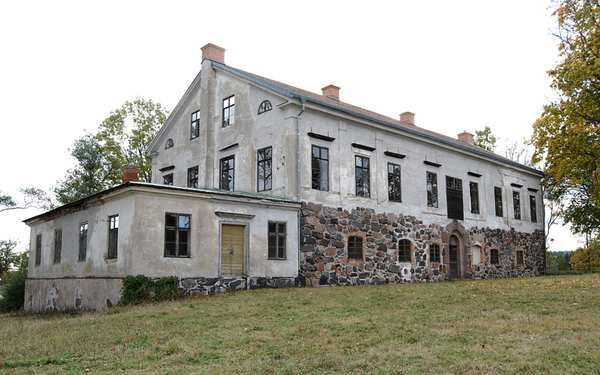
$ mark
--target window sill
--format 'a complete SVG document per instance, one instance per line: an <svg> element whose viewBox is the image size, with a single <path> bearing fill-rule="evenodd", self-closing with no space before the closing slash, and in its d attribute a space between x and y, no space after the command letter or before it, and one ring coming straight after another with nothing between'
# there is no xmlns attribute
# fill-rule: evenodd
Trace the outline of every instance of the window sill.
<svg viewBox="0 0 600 375"><path fill-rule="evenodd" d="M164 258L175 259L189 259L192 257L188 255L189 256L172 256L164 255Z"/></svg>
<svg viewBox="0 0 600 375"><path fill-rule="evenodd" d="M113 263L117 262L118 258L105 258L105 262L109 263Z"/></svg>
<svg viewBox="0 0 600 375"><path fill-rule="evenodd" d="M268 260L277 261L285 261L289 259L285 258L268 258Z"/></svg>

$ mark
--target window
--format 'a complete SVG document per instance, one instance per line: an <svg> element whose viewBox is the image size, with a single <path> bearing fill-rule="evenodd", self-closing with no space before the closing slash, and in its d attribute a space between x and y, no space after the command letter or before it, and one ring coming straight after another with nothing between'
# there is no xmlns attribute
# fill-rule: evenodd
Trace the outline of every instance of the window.
<svg viewBox="0 0 600 375"><path fill-rule="evenodd" d="M107 259L116 259L117 257L118 241L119 215L108 216L108 248Z"/></svg>
<svg viewBox="0 0 600 375"><path fill-rule="evenodd" d="M222 121L222 127L226 127L230 125L234 124L235 110L235 96L233 95L224 99L223 98Z"/></svg>
<svg viewBox="0 0 600 375"><path fill-rule="evenodd" d="M427 172L426 175L427 197L427 207L433 207L438 208L438 195L437 178L437 174L432 172Z"/></svg>
<svg viewBox="0 0 600 375"><path fill-rule="evenodd" d="M522 250L518 250L516 253L516 261L518 266L520 266L524 265L524 253Z"/></svg>
<svg viewBox="0 0 600 375"><path fill-rule="evenodd" d="M362 260L363 258L363 241L362 237L356 236L350 236L348 239L348 257L349 259L353 259Z"/></svg>
<svg viewBox="0 0 600 375"><path fill-rule="evenodd" d="M479 201L478 187L478 183L476 182L470 182L469 185L470 191L471 213L474 214L480 214Z"/></svg>
<svg viewBox="0 0 600 375"><path fill-rule="evenodd" d="M272 189L272 147L268 147L257 150L257 190L258 192L270 190Z"/></svg>
<svg viewBox="0 0 600 375"><path fill-rule="evenodd" d="M355 175L356 195L363 197L370 197L370 173L369 158L360 156L355 156Z"/></svg>
<svg viewBox="0 0 600 375"><path fill-rule="evenodd" d="M451 219L464 220L463 194L462 189L462 180L454 177L446 176L446 185L447 207L447 217Z"/></svg>
<svg viewBox="0 0 600 375"><path fill-rule="evenodd" d="M530 209L530 213L531 221L534 223L538 222L537 221L537 215L536 198L534 195L530 195L529 199Z"/></svg>
<svg viewBox="0 0 600 375"><path fill-rule="evenodd" d="M56 265L57 264L61 262L62 242L62 230L60 229L56 229L54 233L54 252L53 261Z"/></svg>
<svg viewBox="0 0 600 375"><path fill-rule="evenodd" d="M268 222L268 255L269 259L286 259L286 223L274 222Z"/></svg>
<svg viewBox="0 0 600 375"><path fill-rule="evenodd" d="M481 259L481 247L476 245L471 248L471 264L472 266L476 266L480 265Z"/></svg>
<svg viewBox="0 0 600 375"><path fill-rule="evenodd" d="M80 224L79 233L79 243L78 260L80 261L84 261L86 260L87 252L87 240L88 228L88 224L89 223L85 222Z"/></svg>
<svg viewBox="0 0 600 375"><path fill-rule="evenodd" d="M393 163L388 163L388 195L390 201L400 202L402 201L401 188L401 166Z"/></svg>
<svg viewBox="0 0 600 375"><path fill-rule="evenodd" d="M193 166L195 167L188 168L187 175L187 186L191 188L198 188L198 175L199 167L197 166Z"/></svg>
<svg viewBox="0 0 600 375"><path fill-rule="evenodd" d="M219 188L223 190L234 191L235 157L234 155L227 157L220 160L220 177Z"/></svg>
<svg viewBox="0 0 600 375"><path fill-rule="evenodd" d="M196 111L191 114L191 128L190 139L193 139L199 137L200 117L200 111Z"/></svg>
<svg viewBox="0 0 600 375"><path fill-rule="evenodd" d="M513 200L514 218L517 220L521 220L521 216L520 197L520 192L516 191L513 191Z"/></svg>
<svg viewBox="0 0 600 375"><path fill-rule="evenodd" d="M503 216L503 212L502 193L502 189L499 187L494 187L494 192L495 210L496 216L501 217Z"/></svg>
<svg viewBox="0 0 600 375"><path fill-rule="evenodd" d="M165 216L165 248L164 257L189 257L189 238L191 219L190 215L182 214L175 214L167 213Z"/></svg>
<svg viewBox="0 0 600 375"><path fill-rule="evenodd" d="M163 178L163 184L166 185L173 185L173 175L171 172L170 174L164 175Z"/></svg>
<svg viewBox="0 0 600 375"><path fill-rule="evenodd" d="M490 263L493 265L498 265L499 263L499 253L497 249L491 249L490 252Z"/></svg>
<svg viewBox="0 0 600 375"><path fill-rule="evenodd" d="M440 262L441 260L440 248L438 244L430 244L429 248L430 256L430 261L433 262Z"/></svg>
<svg viewBox="0 0 600 375"><path fill-rule="evenodd" d="M168 149L173 147L174 146L174 142L172 138L171 138L167 139L167 140L165 144L165 149Z"/></svg>
<svg viewBox="0 0 600 375"><path fill-rule="evenodd" d="M36 236L36 240L35 249L36 249L35 256L35 265L38 266L41 264L41 254L42 240L42 236L41 234L37 234Z"/></svg>
<svg viewBox="0 0 600 375"><path fill-rule="evenodd" d="M328 167L329 161L327 148L313 145L312 148L312 158L311 162L312 174L312 189L324 191L328 191L328 179L329 175Z"/></svg>
<svg viewBox="0 0 600 375"><path fill-rule="evenodd" d="M259 115L265 112L272 110L272 105L270 101L269 100L265 100L259 104L258 113Z"/></svg>
<svg viewBox="0 0 600 375"><path fill-rule="evenodd" d="M401 262L411 262L411 244L410 240L404 239L403 239L399 241L398 246L398 261Z"/></svg>

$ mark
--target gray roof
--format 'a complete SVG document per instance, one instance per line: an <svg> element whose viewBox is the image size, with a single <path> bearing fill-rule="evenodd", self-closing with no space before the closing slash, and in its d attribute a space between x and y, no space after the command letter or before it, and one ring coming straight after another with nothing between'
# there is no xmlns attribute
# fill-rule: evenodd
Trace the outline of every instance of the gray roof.
<svg viewBox="0 0 600 375"><path fill-rule="evenodd" d="M474 145L467 144L456 139L416 126L408 126L393 118L324 96L264 77L244 71L216 61L210 61L213 67L237 76L263 88L290 99L317 105L330 110L374 123L430 141L462 150L476 157L491 160L517 168L538 176L543 176L543 172L534 168L524 165Z"/></svg>

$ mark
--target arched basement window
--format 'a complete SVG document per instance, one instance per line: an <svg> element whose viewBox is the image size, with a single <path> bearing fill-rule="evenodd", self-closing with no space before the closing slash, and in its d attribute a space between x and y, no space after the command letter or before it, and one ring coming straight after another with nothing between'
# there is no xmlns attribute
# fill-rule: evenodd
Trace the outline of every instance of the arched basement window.
<svg viewBox="0 0 600 375"><path fill-rule="evenodd" d="M498 265L499 263L499 256L498 249L491 249L490 252L490 263L494 265Z"/></svg>
<svg viewBox="0 0 600 375"><path fill-rule="evenodd" d="M264 101L260 103L258 110L258 114L261 114L268 111L272 110L272 105L270 101L268 100L264 100Z"/></svg>
<svg viewBox="0 0 600 375"><path fill-rule="evenodd" d="M348 258L353 259L357 259L362 260L363 258L363 241L362 237L356 236L350 236L348 239Z"/></svg>
<svg viewBox="0 0 600 375"><path fill-rule="evenodd" d="M167 140L165 144L165 149L168 149L173 147L174 146L174 142L172 138L171 138L167 139Z"/></svg>
<svg viewBox="0 0 600 375"><path fill-rule="evenodd" d="M398 254L398 261L401 262L411 262L411 243L408 239L403 239L399 241L398 246L399 251Z"/></svg>

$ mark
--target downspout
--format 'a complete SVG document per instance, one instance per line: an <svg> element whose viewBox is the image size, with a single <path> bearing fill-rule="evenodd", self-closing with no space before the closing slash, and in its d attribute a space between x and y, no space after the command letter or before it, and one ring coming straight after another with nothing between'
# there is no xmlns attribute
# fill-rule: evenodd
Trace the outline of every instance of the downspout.
<svg viewBox="0 0 600 375"><path fill-rule="evenodd" d="M298 96L300 103L301 108L299 113L295 116L296 128L296 199L298 203L301 203L301 185L300 181L301 171L300 164L301 166L300 138L300 118L305 110L305 102L303 96ZM301 253L301 241L302 237L301 230L301 220L302 214L301 209L297 211L297 215L298 251L298 275L297 280L300 275Z"/></svg>

